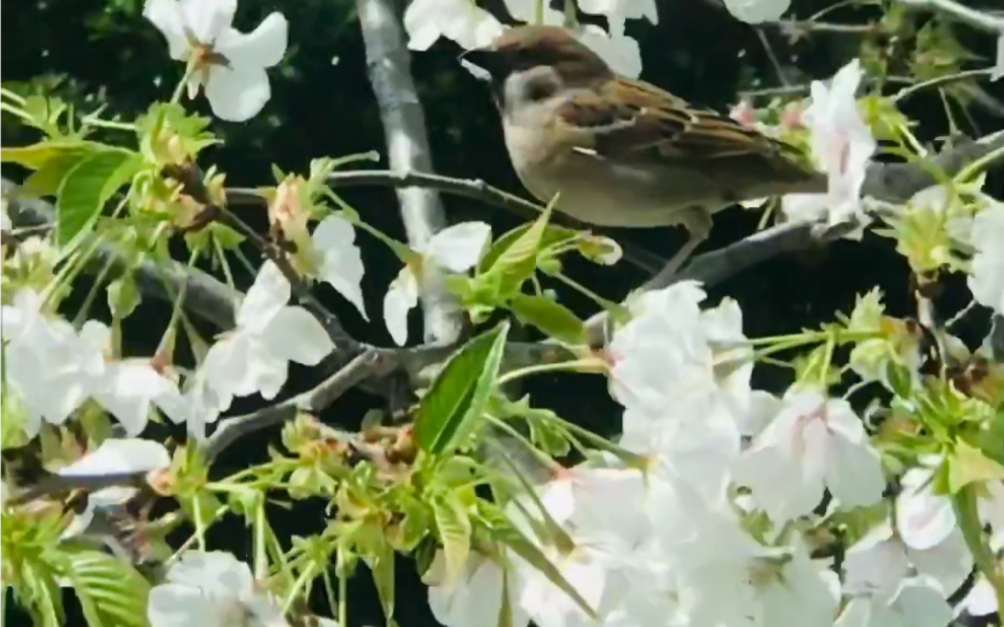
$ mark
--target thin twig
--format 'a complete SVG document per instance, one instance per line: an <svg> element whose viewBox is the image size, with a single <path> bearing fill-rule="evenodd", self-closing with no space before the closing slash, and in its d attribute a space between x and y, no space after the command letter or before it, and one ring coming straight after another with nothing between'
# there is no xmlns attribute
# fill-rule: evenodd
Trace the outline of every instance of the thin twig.
<svg viewBox="0 0 1004 627"><path fill-rule="evenodd" d="M981 69L968 70L939 77L911 85L902 89L892 96L893 102L898 103L910 97L923 90L937 87L941 87L972 78L989 77L993 72L993 68L985 68Z"/></svg>
<svg viewBox="0 0 1004 627"><path fill-rule="evenodd" d="M148 485L146 478L150 471L139 471L97 474L98 475L67 475L55 474L47 476L36 484L8 498L6 503L10 505L22 504L45 496L61 493L76 489L85 490L91 492L110 487L121 486L142 487Z"/></svg>
<svg viewBox="0 0 1004 627"><path fill-rule="evenodd" d="M365 44L368 74L379 107L391 169L395 171L433 170L424 114L410 70L410 54L406 46L397 8L393 0L356 0L356 8ZM452 344L462 336L464 319L458 298L446 288L444 273L432 263L422 271L420 294L424 320L424 337L426 342ZM414 249L423 249L434 235L448 225L438 193L433 188L398 188L397 195L409 245Z"/></svg>
<svg viewBox="0 0 1004 627"><path fill-rule="evenodd" d="M912 8L925 8L943 13L956 20L978 29L997 34L1004 33L1004 18L994 16L994 15L971 8L953 0L899 0L900 4Z"/></svg>
<svg viewBox="0 0 1004 627"><path fill-rule="evenodd" d="M358 355L342 368L313 388L278 404L244 415L224 419L203 447L206 461L211 461L236 441L252 432L285 422L294 418L299 413L317 413L331 404L346 392L377 372L382 367L380 351L368 350Z"/></svg>

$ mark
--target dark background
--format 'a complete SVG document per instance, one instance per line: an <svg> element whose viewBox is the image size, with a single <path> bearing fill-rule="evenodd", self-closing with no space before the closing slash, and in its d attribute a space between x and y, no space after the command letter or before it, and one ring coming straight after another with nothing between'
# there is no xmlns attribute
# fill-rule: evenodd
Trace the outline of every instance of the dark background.
<svg viewBox="0 0 1004 627"><path fill-rule="evenodd" d="M353 2L347 0L241 1L235 26L248 31L273 9L283 11L290 23L290 47L283 63L270 71L273 95L263 112L247 124L212 123L226 144L204 151L202 165L217 164L233 187L273 184L269 164L306 174L310 158L385 150L377 105L366 75L365 52ZM21 93L55 93L90 112L102 103L129 120L156 99L168 99L184 68L169 58L161 34L141 17L141 0L8 0L2 4L2 79ZM832 319L835 311L850 312L856 295L876 286L882 287L890 313L902 316L913 314L906 261L897 255L891 241L868 234L862 243L837 242L822 250L781 256L708 290L711 303L729 295L743 306L745 332L752 337L794 332ZM633 21L627 31L640 39L644 66L643 78L700 103L723 110L736 101L736 92L782 84L755 29L735 20L711 0L659 1L659 26ZM501 189L525 195L506 158L497 117L483 87L456 63L457 46L442 40L429 51L413 54L412 67L425 112L436 172L455 177L482 178ZM818 33L793 43L773 26L763 30L779 58L787 81L796 85L827 78L858 53L864 38L858 34ZM541 376L527 384L536 405L551 407L567 418L607 433L616 429L620 412L601 384L579 377ZM328 287L319 288L320 298L339 315L346 329L361 341L390 346L380 309L386 287L400 264L385 247L367 241L362 245L367 274L363 284L370 325ZM645 277L623 262L612 268L572 262L569 274L606 298L618 300ZM369 222L390 235L405 240L392 190L347 190L344 195ZM127 350L138 355L151 354L170 315L162 303L146 302L126 323ZM427 610L424 592L409 561L400 560L396 617L406 627L436 624ZM496 236L520 223L520 218L475 202L444 197L449 221L478 220L490 221ZM710 250L741 239L755 230L760 213L734 209L717 215L712 237L700 250ZM934 95L912 98L904 112L921 123L914 133L927 142L947 132L941 101ZM631 231L610 229L604 233L668 257L683 240L682 230ZM380 625L381 612L367 578L359 577L351 585L350 613L352 625ZM321 509L299 504L295 517L278 511L273 519L280 537L319 531L323 523ZM379 406L381 400L353 391L328 411L324 418L348 426L356 425L366 409ZM263 457L265 442L277 440L274 430L229 452L219 464L221 472L231 472ZM211 546L251 554L246 531L240 521L232 518L213 528ZM965 67L984 67L994 55L992 37L959 26L956 38L984 59ZM964 277L949 277L938 307L947 317L969 302ZM963 132L982 135L1000 127L1003 120L984 108L971 107L973 125L963 117ZM781 369L758 367L753 384L775 391L783 391L789 374ZM957 328L971 346L987 332L987 315L976 311ZM834 11L825 21L860 24L881 15L877 8ZM38 136L4 116L3 145L27 144ZM318 374L293 369L287 392L309 388ZM831 3L824 0L794 0L797 16L805 18ZM563 300L584 317L594 311L588 301L562 288ZM1000 199L1002 182L997 172L985 189ZM201 96L191 106L208 115L208 105ZM496 16L506 16L500 1L487 5ZM412 342L420 335L417 315L412 316ZM248 219L264 229L264 215L248 215ZM234 411L254 409L256 402L243 402ZM238 282L246 288L252 277L238 274ZM23 173L5 169L4 175L16 179Z"/></svg>

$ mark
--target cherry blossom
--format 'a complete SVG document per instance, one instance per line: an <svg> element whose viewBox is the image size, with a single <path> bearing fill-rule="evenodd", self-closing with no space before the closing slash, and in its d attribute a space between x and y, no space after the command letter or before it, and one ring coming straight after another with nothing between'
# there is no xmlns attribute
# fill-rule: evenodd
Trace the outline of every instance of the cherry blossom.
<svg viewBox="0 0 1004 627"><path fill-rule="evenodd" d="M355 241L355 230L350 222L339 216L329 216L319 223L312 236L312 247L315 258L315 264L318 268L318 278L328 283L357 308L363 318L368 320L363 299L361 284L364 273L361 251Z"/></svg>
<svg viewBox="0 0 1004 627"><path fill-rule="evenodd" d="M334 344L319 322L304 308L287 304L291 296L291 285L273 261L267 261L261 268L254 283L247 293L237 313L237 328L223 336L208 352L203 366L208 385L221 400L221 405L229 406L229 399L259 393L266 399L274 398L286 381L288 374L288 362L292 361L310 366L317 364L334 349Z"/></svg>
<svg viewBox="0 0 1004 627"><path fill-rule="evenodd" d="M480 222L466 222L446 228L432 236L423 248L414 250L422 256L416 267L407 263L391 283L384 298L383 307L385 324L395 343L402 345L406 344L408 335L407 320L408 312L418 304L421 279L416 273L424 274L424 264L433 264L448 271L459 273L466 272L479 262L491 235L490 225Z"/></svg>
<svg viewBox="0 0 1004 627"><path fill-rule="evenodd" d="M625 19L646 19L652 24L658 24L657 3L653 0L578 0L578 6L584 13L607 16L611 31L622 35Z"/></svg>
<svg viewBox="0 0 1004 627"><path fill-rule="evenodd" d="M930 578L919 576L901 580L893 591L885 594L860 596L851 598L833 627L943 627L951 621L952 612L937 586Z"/></svg>
<svg viewBox="0 0 1004 627"><path fill-rule="evenodd" d="M725 8L737 19L752 24L778 20L790 8L791 0L725 0Z"/></svg>
<svg viewBox="0 0 1004 627"><path fill-rule="evenodd" d="M847 402L841 399L827 399L817 392L790 390L782 400L782 406L776 418L756 437L737 463L736 476L751 489L755 502L763 508L775 522L783 522L811 512L821 501L825 486L842 505L850 507L870 505L879 501L885 486L879 455L870 445L861 421Z"/></svg>
<svg viewBox="0 0 1004 627"><path fill-rule="evenodd" d="M454 41L467 50L488 46L504 29L502 25L495 17L469 0L413 0L408 6L404 15L404 27L409 36L408 47L415 50L426 50L441 37Z"/></svg>
<svg viewBox="0 0 1004 627"><path fill-rule="evenodd" d="M803 113L803 121L809 130L812 156L829 178L828 194L791 194L783 197L782 208L791 219L811 220L826 214L831 225L862 216L861 189L864 182L866 168L877 147L876 142L857 109L855 95L863 76L859 61L855 59L839 70L828 86L819 81L812 81L810 103Z"/></svg>
<svg viewBox="0 0 1004 627"><path fill-rule="evenodd" d="M91 393L94 383L104 370L104 357L99 350L81 339L73 327L65 320L43 314L43 297L28 288L17 291L11 305L5 305L0 312L0 326L3 338L8 343L5 349L8 382L22 398L27 410L27 418L23 428L31 438L38 433L43 420L55 424L62 424Z"/></svg>
<svg viewBox="0 0 1004 627"><path fill-rule="evenodd" d="M519 585L516 581L516 570L502 568L494 559L475 553L469 556L461 579L453 584L444 584L445 570L445 555L441 549L436 554L422 581L428 585L429 605L436 619L447 627L495 627L499 624L505 595L508 595L507 603L511 616L511 627L524 627L529 623L529 618L518 603Z"/></svg>
<svg viewBox="0 0 1004 627"><path fill-rule="evenodd" d="M976 215L973 223L971 242L976 251L972 261L972 273L968 280L969 286L975 300L1000 314L1004 314L1004 247L999 246L1004 237L1004 203L992 201Z"/></svg>
<svg viewBox="0 0 1004 627"><path fill-rule="evenodd" d="M920 461L922 465L908 470L900 479L901 491L896 500L896 529L903 541L908 547L919 550L929 549L945 541L957 526L955 514L951 501L948 497L934 492L932 478L934 470L941 462L941 456L927 456Z"/></svg>
<svg viewBox="0 0 1004 627"><path fill-rule="evenodd" d="M188 91L191 98L203 87L215 115L225 120L237 122L244 121L256 115L270 98L271 90L266 70L282 61L287 47L287 21L281 13L273 12L251 33L242 33L231 27L237 6L236 0L147 0L143 13L163 34L168 43L170 56L174 59L188 63Z"/></svg>
<svg viewBox="0 0 1004 627"><path fill-rule="evenodd" d="M255 583L249 567L229 553L189 551L183 554L178 562L170 567L163 583L152 588L149 596L147 617L151 627L189 627L196 625L207 627L230 627L237 624L267 627L288 627L281 606Z"/></svg>

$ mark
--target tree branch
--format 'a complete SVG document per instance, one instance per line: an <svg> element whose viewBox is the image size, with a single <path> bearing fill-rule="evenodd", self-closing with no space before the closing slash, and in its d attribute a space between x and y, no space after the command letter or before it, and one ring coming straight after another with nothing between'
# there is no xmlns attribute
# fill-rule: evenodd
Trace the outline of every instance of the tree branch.
<svg viewBox="0 0 1004 627"><path fill-rule="evenodd" d="M283 423L296 417L300 413L310 413L315 414L330 405L346 392L368 378L392 365L387 358L387 354L377 350L369 349L356 356L342 368L313 388L278 404L245 415L222 419L220 425L206 443L203 450L207 461L212 461L228 447L242 437L258 430Z"/></svg>
<svg viewBox="0 0 1004 627"><path fill-rule="evenodd" d="M390 167L393 171L433 170L423 110L410 71L410 54L405 46L397 8L392 0L357 0L356 5L365 43L369 78L378 103L387 144ZM430 265L423 271L421 295L425 342L452 344L460 338L463 330L463 317L458 300L446 289L444 272ZM413 249L423 249L433 235L448 225L438 194L431 188L399 188L397 193L408 241Z"/></svg>
<svg viewBox="0 0 1004 627"><path fill-rule="evenodd" d="M91 492L114 486L148 487L147 478L149 470L128 472L108 473L94 475L67 475L53 474L46 477L37 483L8 498L6 502L9 505L19 505L46 496L79 489Z"/></svg>
<svg viewBox="0 0 1004 627"><path fill-rule="evenodd" d="M1004 19L966 6L954 0L899 0L900 4L912 8L925 8L943 13L956 20L978 29L998 34L1004 33Z"/></svg>

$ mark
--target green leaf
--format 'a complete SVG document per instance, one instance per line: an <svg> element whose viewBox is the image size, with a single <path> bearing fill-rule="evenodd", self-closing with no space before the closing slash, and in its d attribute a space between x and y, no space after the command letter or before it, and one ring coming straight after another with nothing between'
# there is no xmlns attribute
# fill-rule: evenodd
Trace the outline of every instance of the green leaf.
<svg viewBox="0 0 1004 627"><path fill-rule="evenodd" d="M513 297L510 302L510 308L520 321L525 324L531 324L552 337L568 344L580 344L586 341L583 323L572 311L556 301L542 296L527 295L521 293Z"/></svg>
<svg viewBox="0 0 1004 627"><path fill-rule="evenodd" d="M91 550L68 554L69 564L64 576L71 580L89 627L146 627L147 599L150 588L148 582L129 564L109 554Z"/></svg>
<svg viewBox="0 0 1004 627"><path fill-rule="evenodd" d="M997 481L1004 480L1004 467L986 456L978 449L973 447L963 440L958 440L952 455L948 461L948 486L950 493L955 494L968 484L993 480Z"/></svg>
<svg viewBox="0 0 1004 627"><path fill-rule="evenodd" d="M511 247L513 243L525 234L536 222L521 225L504 234L492 244L479 263L478 268L480 273L486 271L492 267L503 253ZM579 237L581 232L570 228L556 225L548 224L541 238L540 248L548 248Z"/></svg>
<svg viewBox="0 0 1004 627"><path fill-rule="evenodd" d="M94 142L78 140L58 140L54 141L44 141L28 146L4 148L0 148L0 162L7 163L15 163L34 170L38 170L53 159L73 157L78 158L100 151L107 150L105 146Z"/></svg>
<svg viewBox="0 0 1004 627"><path fill-rule="evenodd" d="M68 173L82 160L93 153L84 151L74 151L63 154L57 154L40 165L25 181L20 190L27 194L38 196L52 196L56 195L60 186Z"/></svg>
<svg viewBox="0 0 1004 627"><path fill-rule="evenodd" d="M596 618L596 612L571 584L564 578L560 571L534 543L508 521L494 521L490 529L494 539L504 544L545 576L556 586L563 591L591 618Z"/></svg>
<svg viewBox="0 0 1004 627"><path fill-rule="evenodd" d="M379 554L366 559L374 581L388 626L393 620L395 605L395 570L394 566L395 554L391 546L387 543L383 543Z"/></svg>
<svg viewBox="0 0 1004 627"><path fill-rule="evenodd" d="M548 205L539 218L524 232L499 254L486 273L498 275L500 288L499 294L504 297L518 292L524 281L532 276L536 267L537 254L540 249L551 212L551 205Z"/></svg>
<svg viewBox="0 0 1004 627"><path fill-rule="evenodd" d="M445 577L442 585L448 587L459 581L463 573L470 550L471 524L468 513L454 492L448 492L443 495L435 497L431 502L440 540L443 546L445 561Z"/></svg>
<svg viewBox="0 0 1004 627"><path fill-rule="evenodd" d="M138 154L122 150L108 150L88 157L80 162L69 171L60 187L56 205L57 215L57 241L62 247L67 244L93 221L100 212L105 203L117 189L130 180L140 167L142 163Z"/></svg>
<svg viewBox="0 0 1004 627"><path fill-rule="evenodd" d="M447 363L420 402L415 423L416 439L421 450L437 455L451 450L457 446L469 432L474 423L482 414L488 401L499 369L509 328L508 322L504 322L493 330L474 338L462 347Z"/></svg>
<svg viewBox="0 0 1004 627"><path fill-rule="evenodd" d="M141 301L141 295L132 272L128 272L109 284L107 290L107 297L109 308L116 318L123 319L132 314Z"/></svg>

